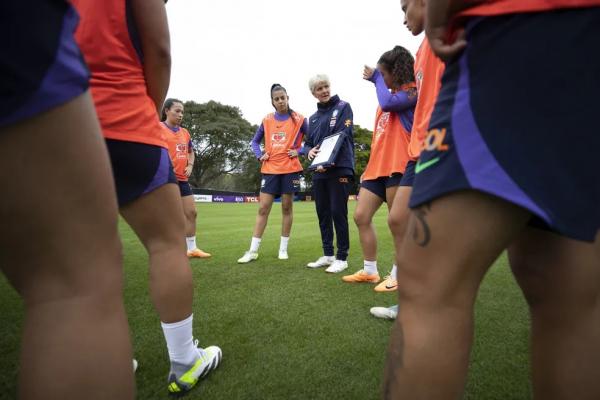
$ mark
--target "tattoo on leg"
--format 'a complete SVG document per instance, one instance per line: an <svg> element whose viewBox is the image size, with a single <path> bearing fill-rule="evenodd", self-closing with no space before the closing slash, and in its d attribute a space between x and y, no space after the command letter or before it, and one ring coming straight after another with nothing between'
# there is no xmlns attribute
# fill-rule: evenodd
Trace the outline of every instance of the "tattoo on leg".
<svg viewBox="0 0 600 400"><path fill-rule="evenodd" d="M413 224L412 236L414 241L421 247L426 247L429 243L431 239L431 231L429 225L427 224L426 217L431 209L431 205L428 203L413 211L413 215L414 215L418 223Z"/></svg>

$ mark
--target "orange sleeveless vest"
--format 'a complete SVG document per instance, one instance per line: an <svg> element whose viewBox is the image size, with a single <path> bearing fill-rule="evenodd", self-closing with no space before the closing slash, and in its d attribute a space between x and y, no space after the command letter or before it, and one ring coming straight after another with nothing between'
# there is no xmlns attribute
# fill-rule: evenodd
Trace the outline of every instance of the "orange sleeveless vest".
<svg viewBox="0 0 600 400"><path fill-rule="evenodd" d="M475 5L459 13L458 17L467 16L486 16L508 14L532 12L539 12L565 8L575 8L600 6L600 0L488 0Z"/></svg>
<svg viewBox="0 0 600 400"><path fill-rule="evenodd" d="M91 72L90 87L98 116L105 138L149 144L166 148L167 146L157 111L152 99L148 96L143 66L130 35L125 0L110 0L94 1L72 0L73 5L81 16L80 24L76 32L76 39L78 43Z"/></svg>
<svg viewBox="0 0 600 400"><path fill-rule="evenodd" d="M190 141L190 134L185 128L180 127L178 131L174 132L168 127L163 124L161 124L165 130L165 137L168 145L169 155L172 162L175 174L178 181L188 181L188 178L185 174L185 169L188 164L188 154L190 150L188 146Z"/></svg>
<svg viewBox="0 0 600 400"><path fill-rule="evenodd" d="M298 157L290 158L287 150L299 148L303 136L300 132L304 119L302 115L294 112L291 117L284 121L279 121L275 119L274 113L267 115L263 120L265 147L265 153L269 153L269 160L262 162L261 172L267 174L284 174L298 172L303 170Z"/></svg>
<svg viewBox="0 0 600 400"><path fill-rule="evenodd" d="M445 67L444 63L433 53L426 37L422 43L417 53L414 66L415 77L417 85L418 98L414 114L414 119L411 134L409 148L408 152L411 160L416 160L419 156L424 144L430 120L441 86L441 80Z"/></svg>
<svg viewBox="0 0 600 400"><path fill-rule="evenodd" d="M402 124L400 118L396 112L384 112L378 106L375 126L372 139L370 157L362 178L364 180L369 180L376 179L380 177L388 177L395 173L404 173L406 165L409 160L408 153L408 149L410 137Z"/></svg>

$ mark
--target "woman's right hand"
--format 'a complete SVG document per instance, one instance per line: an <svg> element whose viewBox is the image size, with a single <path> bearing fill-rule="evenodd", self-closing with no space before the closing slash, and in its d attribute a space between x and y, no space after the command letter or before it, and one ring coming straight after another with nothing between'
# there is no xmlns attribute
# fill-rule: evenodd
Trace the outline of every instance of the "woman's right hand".
<svg viewBox="0 0 600 400"><path fill-rule="evenodd" d="M319 145L316 145L318 146L313 147L309 152L307 156L309 160L313 160L318 154L320 152Z"/></svg>
<svg viewBox="0 0 600 400"><path fill-rule="evenodd" d="M370 80L373 75L375 71L375 69L366 65L364 66L363 75L363 79L368 80Z"/></svg>
<svg viewBox="0 0 600 400"><path fill-rule="evenodd" d="M259 161L263 162L268 160L269 159L269 155L268 153L264 153L259 159Z"/></svg>

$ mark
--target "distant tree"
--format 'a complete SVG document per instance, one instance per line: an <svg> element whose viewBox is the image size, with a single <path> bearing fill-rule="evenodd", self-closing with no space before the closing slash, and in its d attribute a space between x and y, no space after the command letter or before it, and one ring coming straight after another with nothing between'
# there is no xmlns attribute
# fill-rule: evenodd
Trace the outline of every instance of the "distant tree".
<svg viewBox="0 0 600 400"><path fill-rule="evenodd" d="M308 168L311 163L306 156L300 156L301 166L302 164L303 170L303 179L305 187L305 189L303 190L310 191L312 188L312 174L313 174Z"/></svg>
<svg viewBox="0 0 600 400"><path fill-rule="evenodd" d="M210 182L209 187L204 187L206 188L215 189L225 191L235 191L239 190L235 186L235 174L223 174L220 175Z"/></svg>
<svg viewBox="0 0 600 400"><path fill-rule="evenodd" d="M354 125L354 136L355 158L355 177L356 182L359 182L359 179L365 169L369 159L371 147L372 135L373 134L370 130L363 128L358 125Z"/></svg>
<svg viewBox="0 0 600 400"><path fill-rule="evenodd" d="M248 121L244 119L239 108L222 104L212 101L200 104L189 100L185 105L185 113L182 125L189 130L195 149L196 159L190 181L193 186L200 187L210 187L223 175L240 173L248 157L249 145L255 129Z"/></svg>
<svg viewBox="0 0 600 400"><path fill-rule="evenodd" d="M185 113L182 125L189 130L195 149L196 159L190 181L194 187L206 187L226 190L259 192L261 179L260 165L250 147L250 142L257 128L244 119L241 112L237 107L225 105L212 101L201 104L189 100L185 104ZM360 176L364 171L369 157L372 132L355 124L354 129L356 172L355 180L357 184ZM300 158L305 171L304 182L308 191L312 186L312 173L308 171L309 162L305 156Z"/></svg>
<svg viewBox="0 0 600 400"><path fill-rule="evenodd" d="M240 168L240 172L235 175L235 182L236 190L242 191L259 192L260 188L261 180L262 175L260 171L261 165L249 147L248 149L246 159L243 160Z"/></svg>

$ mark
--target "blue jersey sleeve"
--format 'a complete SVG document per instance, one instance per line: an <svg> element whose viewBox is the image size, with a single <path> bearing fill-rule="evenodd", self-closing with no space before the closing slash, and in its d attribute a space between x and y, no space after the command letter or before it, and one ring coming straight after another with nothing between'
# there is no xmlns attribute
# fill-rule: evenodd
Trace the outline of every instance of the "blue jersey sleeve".
<svg viewBox="0 0 600 400"><path fill-rule="evenodd" d="M375 84L378 101L381 108L384 112L393 112L400 113L416 105L417 98L414 94L404 91L399 91L392 94L387 87L384 81L382 74L376 69L370 80Z"/></svg>
<svg viewBox="0 0 600 400"><path fill-rule="evenodd" d="M251 146L254 153L257 159L261 159L260 158L263 154L261 148L260 149L260 144L264 136L264 127L262 123L261 124L257 130L251 142Z"/></svg>
<svg viewBox="0 0 600 400"><path fill-rule="evenodd" d="M302 148L300 153L307 156L310 151L315 145L313 138L312 130L315 128L310 125L309 119L307 119L306 121L305 119L306 125L306 133L304 139L304 144Z"/></svg>
<svg viewBox="0 0 600 400"><path fill-rule="evenodd" d="M301 132L304 138L304 146L301 141L298 141L297 146L295 147L298 151L298 154L304 155L308 153L306 151L305 153L306 146L306 142L308 134L308 119L304 118L302 125L300 129L300 134Z"/></svg>

